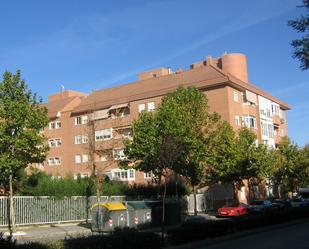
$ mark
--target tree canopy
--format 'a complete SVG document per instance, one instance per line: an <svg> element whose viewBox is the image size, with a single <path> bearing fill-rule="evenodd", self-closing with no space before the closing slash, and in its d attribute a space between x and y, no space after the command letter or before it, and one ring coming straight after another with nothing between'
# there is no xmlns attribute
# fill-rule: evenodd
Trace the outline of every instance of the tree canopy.
<svg viewBox="0 0 309 249"><path fill-rule="evenodd" d="M304 5L298 6L306 9L306 15L303 15L299 18L295 20L289 20L288 25L295 29L298 33L303 33L303 36L299 39L297 39L293 40L291 44L294 48L293 56L294 58L298 58L300 60L301 64L300 66L302 70L306 70L309 69L309 0L302 0L303 4Z"/></svg>
<svg viewBox="0 0 309 249"><path fill-rule="evenodd" d="M3 182L8 179L9 175L15 175L19 169L27 167L29 164L37 162L42 162L45 158L48 147L44 144L45 138L40 131L48 124L47 112L46 108L42 106L36 95L30 91L22 78L19 70L15 75L9 72L5 72L3 76L3 80L0 84L0 170Z"/></svg>

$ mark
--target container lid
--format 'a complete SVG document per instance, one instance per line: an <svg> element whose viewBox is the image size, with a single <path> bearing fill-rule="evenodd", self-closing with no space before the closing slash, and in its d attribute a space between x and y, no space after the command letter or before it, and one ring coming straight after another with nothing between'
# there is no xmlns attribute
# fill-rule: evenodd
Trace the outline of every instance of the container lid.
<svg viewBox="0 0 309 249"><path fill-rule="evenodd" d="M127 202L127 206L129 206L134 209L150 209L150 208L145 202L141 201L135 201L137 202L132 201L134 202Z"/></svg>
<svg viewBox="0 0 309 249"><path fill-rule="evenodd" d="M109 210L109 211L126 210L126 207L120 202L111 202L109 203L96 203L92 205L91 209L93 209L97 207L98 206L102 206Z"/></svg>

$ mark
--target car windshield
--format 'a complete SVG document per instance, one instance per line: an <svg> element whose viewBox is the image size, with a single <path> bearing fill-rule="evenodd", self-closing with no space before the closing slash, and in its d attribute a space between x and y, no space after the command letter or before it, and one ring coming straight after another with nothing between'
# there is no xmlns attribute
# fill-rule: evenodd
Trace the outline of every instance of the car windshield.
<svg viewBox="0 0 309 249"><path fill-rule="evenodd" d="M255 200L250 203L252 205L263 205L264 202L259 200Z"/></svg>

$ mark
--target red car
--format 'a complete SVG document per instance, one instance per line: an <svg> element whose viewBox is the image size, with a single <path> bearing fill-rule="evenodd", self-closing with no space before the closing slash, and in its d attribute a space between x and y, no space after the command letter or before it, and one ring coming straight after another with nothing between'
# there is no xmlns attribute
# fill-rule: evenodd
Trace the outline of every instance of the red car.
<svg viewBox="0 0 309 249"><path fill-rule="evenodd" d="M231 217L240 216L244 216L248 214L248 210L247 209L248 207L249 206L243 203L231 203L233 204L229 204L218 209L218 216L223 217Z"/></svg>

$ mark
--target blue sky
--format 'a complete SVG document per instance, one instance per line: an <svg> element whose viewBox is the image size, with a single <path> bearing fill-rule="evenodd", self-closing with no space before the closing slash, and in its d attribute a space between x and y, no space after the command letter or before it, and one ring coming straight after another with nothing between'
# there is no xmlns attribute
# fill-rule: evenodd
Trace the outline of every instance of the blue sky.
<svg viewBox="0 0 309 249"><path fill-rule="evenodd" d="M291 58L292 49L289 43L300 35L287 26L287 21L305 12L300 8L295 7L302 2L298 0L261 0L257 1L239 0L155 0L106 1L98 0L68 0L64 1L56 0L51 1L31 0L23 1L11 0L1 2L0 28L0 73L21 69L23 77L30 88L46 100L48 95L60 91L60 86L64 85L66 89L88 92L129 82L136 80L138 72L162 66L166 67L187 69L191 63L201 60L207 55L219 56L226 52L239 52L247 54L249 67L249 78L251 82L289 103L293 108L288 114L289 135L299 146L309 142L309 71L300 71L298 60Z"/></svg>

